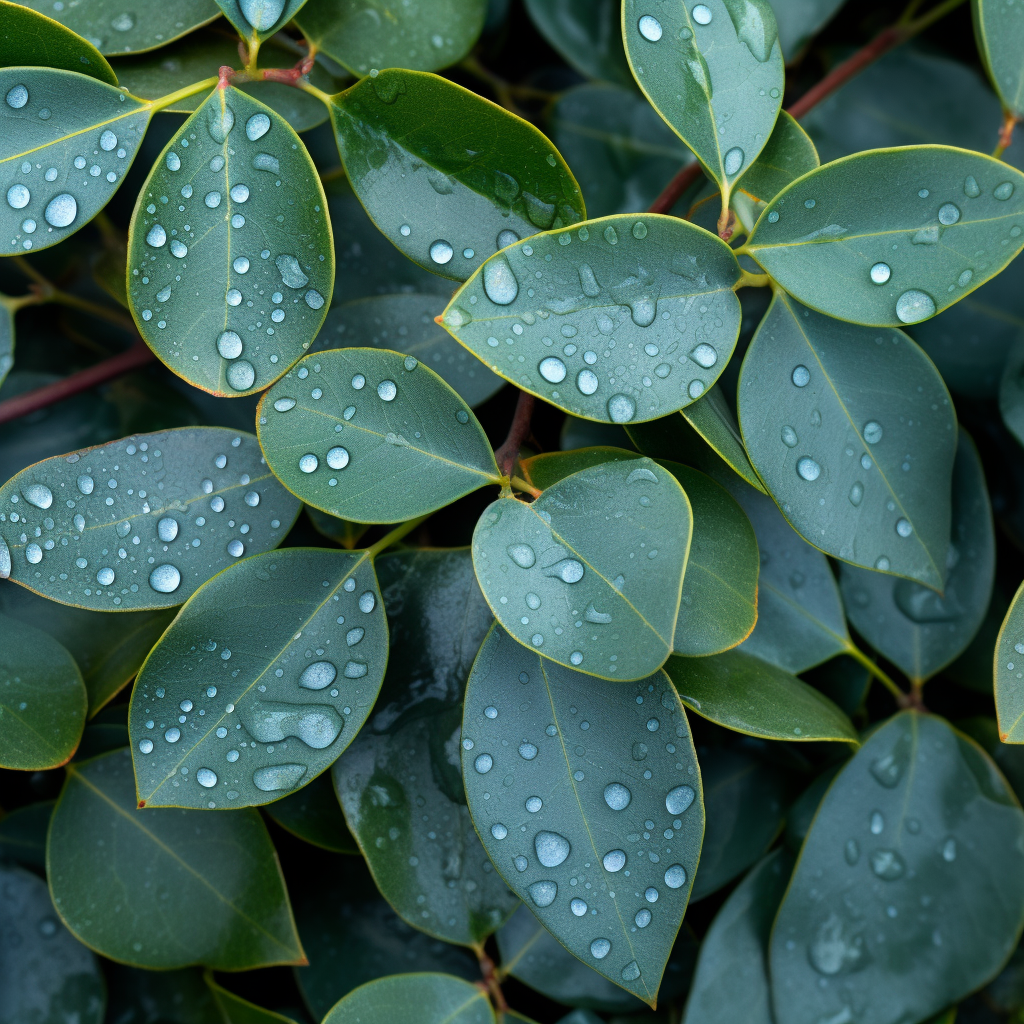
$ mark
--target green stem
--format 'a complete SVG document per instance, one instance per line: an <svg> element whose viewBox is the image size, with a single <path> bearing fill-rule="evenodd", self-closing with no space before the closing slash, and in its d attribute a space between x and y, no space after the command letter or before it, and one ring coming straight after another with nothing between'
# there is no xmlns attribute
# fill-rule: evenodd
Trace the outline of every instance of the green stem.
<svg viewBox="0 0 1024 1024"><path fill-rule="evenodd" d="M733 286L733 290L736 291L744 287L769 287L771 282L768 274L755 274L741 268L741 276L738 282Z"/></svg>
<svg viewBox="0 0 1024 1024"><path fill-rule="evenodd" d="M38 292L33 292L25 295L16 297L8 296L0 296L0 305L6 308L11 315L14 315L17 311L26 306L40 304L45 301Z"/></svg>
<svg viewBox="0 0 1024 1024"><path fill-rule="evenodd" d="M908 694L893 681L891 677L887 674L863 652L850 641L846 653L868 670L871 675L880 682L894 697L901 707L906 706Z"/></svg>
<svg viewBox="0 0 1024 1024"><path fill-rule="evenodd" d="M206 90L211 89L216 86L219 80L216 76L192 84L151 102L150 106L154 112L168 108L180 100Z"/></svg>
<svg viewBox="0 0 1024 1024"><path fill-rule="evenodd" d="M369 557L373 558L392 545L396 543L414 530L434 513L428 513L424 515L400 524L386 534L366 550Z"/></svg>
<svg viewBox="0 0 1024 1024"><path fill-rule="evenodd" d="M513 487L521 492L528 493L534 497L539 497L542 492L520 477L516 476L512 476L510 482Z"/></svg>
<svg viewBox="0 0 1024 1024"><path fill-rule="evenodd" d="M329 108L333 105L334 98L303 79L299 79L294 83L296 87L320 99L322 103Z"/></svg>

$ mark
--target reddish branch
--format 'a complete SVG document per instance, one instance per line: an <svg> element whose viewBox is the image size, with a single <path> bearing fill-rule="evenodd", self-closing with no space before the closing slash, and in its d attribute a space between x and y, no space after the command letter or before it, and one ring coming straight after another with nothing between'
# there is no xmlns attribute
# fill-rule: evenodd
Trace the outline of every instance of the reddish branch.
<svg viewBox="0 0 1024 1024"><path fill-rule="evenodd" d="M529 435L533 410L535 401L534 396L520 390L512 423L506 440L495 453L495 458L502 476L510 476L523 443Z"/></svg>
<svg viewBox="0 0 1024 1024"><path fill-rule="evenodd" d="M998 144L998 152L1001 153L1011 146L1015 127L1020 122L1021 118L1009 111L1004 111L1004 119L999 133Z"/></svg>

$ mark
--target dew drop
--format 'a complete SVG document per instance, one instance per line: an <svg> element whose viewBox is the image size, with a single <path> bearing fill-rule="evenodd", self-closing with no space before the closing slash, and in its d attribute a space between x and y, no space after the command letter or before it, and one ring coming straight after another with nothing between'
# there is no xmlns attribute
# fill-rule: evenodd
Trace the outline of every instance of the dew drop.
<svg viewBox="0 0 1024 1024"><path fill-rule="evenodd" d="M976 180L973 176L966 176L963 189L966 196L970 198L975 198L979 196L981 191Z"/></svg>
<svg viewBox="0 0 1024 1024"><path fill-rule="evenodd" d="M454 250L451 244L447 241L443 239L438 239L433 242L429 249L429 253L430 257L435 264L444 265L450 262L454 255Z"/></svg>
<svg viewBox="0 0 1024 1024"><path fill-rule="evenodd" d="M265 113L259 112L251 116L247 121L245 130L247 136L250 141L256 141L264 136L270 130L271 124L269 116Z"/></svg>
<svg viewBox="0 0 1024 1024"><path fill-rule="evenodd" d="M157 524L157 534L159 539L164 543L169 543L175 540L179 531L179 524L173 517L164 517L159 520Z"/></svg>
<svg viewBox="0 0 1024 1024"><path fill-rule="evenodd" d="M538 368L541 375L544 379L551 383L557 384L564 380L567 372L566 367L562 360L553 356L549 356L541 361Z"/></svg>
<svg viewBox="0 0 1024 1024"><path fill-rule="evenodd" d="M53 500L53 496L50 488L43 484L39 483L34 483L26 487L22 490L22 494L28 503L40 509L45 510L51 507Z"/></svg>
<svg viewBox="0 0 1024 1024"><path fill-rule="evenodd" d="M508 263L504 257L498 257L485 264L483 276L485 293L490 300L497 305L510 305L518 295L519 285Z"/></svg>
<svg viewBox="0 0 1024 1024"><path fill-rule="evenodd" d="M899 536L903 538L907 538L911 536L913 532L913 529L909 521L904 518L902 518L897 521L895 528Z"/></svg>
<svg viewBox="0 0 1024 1024"><path fill-rule="evenodd" d="M551 905L554 901L557 895L557 885L554 881L548 880L543 880L532 883L529 887L528 890L531 899L537 907L544 908Z"/></svg>
<svg viewBox="0 0 1024 1024"><path fill-rule="evenodd" d="M236 391L245 391L253 386L255 379L255 370L251 363L246 360L237 360L229 365L225 375L228 384Z"/></svg>
<svg viewBox="0 0 1024 1024"><path fill-rule="evenodd" d="M993 191L994 198L1001 201L1006 201L1011 197L1014 191L1014 185L1010 182L1004 182L997 186Z"/></svg>
<svg viewBox="0 0 1024 1024"><path fill-rule="evenodd" d="M859 482L855 482L852 486L848 494L849 500L855 507L859 506L863 498L864 490L863 485Z"/></svg>
<svg viewBox="0 0 1024 1024"><path fill-rule="evenodd" d="M499 841L504 839L507 837L508 831L507 827L501 823L496 823L491 826L491 833L494 838Z"/></svg>
<svg viewBox="0 0 1024 1024"><path fill-rule="evenodd" d="M636 409L635 402L629 396L619 393L608 399L607 409L610 420L615 423L625 423L630 422L635 414Z"/></svg>
<svg viewBox="0 0 1024 1024"><path fill-rule="evenodd" d="M161 593L174 593L180 584L181 578L179 570L171 564L166 563L156 567L149 575L149 585L155 591Z"/></svg>
<svg viewBox="0 0 1024 1024"><path fill-rule="evenodd" d="M734 147L725 154L723 165L725 173L730 176L737 175L743 165L745 157L744 151L738 147Z"/></svg>
<svg viewBox="0 0 1024 1024"><path fill-rule="evenodd" d="M804 387L809 383L810 377L810 372L806 366L800 364L795 367L792 372L791 377L793 384L798 387Z"/></svg>
<svg viewBox="0 0 1024 1024"><path fill-rule="evenodd" d="M625 966L620 973L623 980L629 982L637 980L641 975L641 971L639 966L635 960ZM650 914L650 911L641 911L637 916L638 919L642 913ZM644 925L639 926L644 928Z"/></svg>
<svg viewBox="0 0 1024 1024"><path fill-rule="evenodd" d="M586 915L588 911L588 905L583 899L576 897L571 900L570 904L570 908L573 914L578 917L582 917Z"/></svg>
<svg viewBox="0 0 1024 1024"><path fill-rule="evenodd" d="M539 831L535 837L534 844L538 859L543 866L550 868L556 867L564 863L571 853L571 846L568 840L559 834L551 831Z"/></svg>
<svg viewBox="0 0 1024 1024"><path fill-rule="evenodd" d="M679 864L674 864L667 869L664 876L664 881L667 886L672 889L677 889L685 885L687 878L685 869Z"/></svg>
<svg viewBox="0 0 1024 1024"><path fill-rule="evenodd" d="M694 348L689 354L690 358L706 369L715 365L718 358L717 350L709 344L705 343L701 343Z"/></svg>
<svg viewBox="0 0 1024 1024"><path fill-rule="evenodd" d="M947 226L955 224L960 219L961 213L958 207L952 203L946 203L938 210L938 219L940 223Z"/></svg>
<svg viewBox="0 0 1024 1024"><path fill-rule="evenodd" d="M904 323L911 324L925 320L935 314L936 310L935 301L926 293L914 288L903 293L899 298L896 305L896 313L899 320Z"/></svg>
<svg viewBox="0 0 1024 1024"><path fill-rule="evenodd" d="M616 811L624 810L630 803L632 795L629 789L624 785L620 783L611 783L604 788L604 799L609 808Z"/></svg>
<svg viewBox="0 0 1024 1024"><path fill-rule="evenodd" d="M536 556L534 551L529 545L523 544L516 544L508 547L507 551L509 555L516 564L523 568L530 568L536 563Z"/></svg>
<svg viewBox="0 0 1024 1024"><path fill-rule="evenodd" d="M602 959L607 956L611 949L611 942L606 938L596 938L591 943L590 947L591 955L596 959Z"/></svg>
<svg viewBox="0 0 1024 1024"><path fill-rule="evenodd" d="M235 332L230 330L226 330L221 333L217 340L216 346L219 354L224 358L230 360L236 359L242 354L243 348L243 343L241 337Z"/></svg>
<svg viewBox="0 0 1024 1024"><path fill-rule="evenodd" d="M678 815L683 813L692 803L695 797L695 792L689 785L681 785L671 790L666 796L665 803L667 811L673 815Z"/></svg>
<svg viewBox="0 0 1024 1024"><path fill-rule="evenodd" d="M881 262L877 262L871 267L869 272L871 281L877 285L882 285L888 282L891 276L891 269L888 264Z"/></svg>
<svg viewBox="0 0 1024 1024"><path fill-rule="evenodd" d="M256 770L253 775L253 784L260 790L264 792L275 792L294 788L305 774L307 770L306 766L298 764L284 764L264 767Z"/></svg>
<svg viewBox="0 0 1024 1024"><path fill-rule="evenodd" d="M805 456L799 459L796 466L799 476L806 481L811 482L815 481L820 476L821 468L819 464L809 457Z"/></svg>
<svg viewBox="0 0 1024 1024"><path fill-rule="evenodd" d="M878 443L882 439L883 433L883 427L876 421L870 421L863 427L863 432L864 440L869 444L873 445Z"/></svg>
<svg viewBox="0 0 1024 1024"><path fill-rule="evenodd" d="M212 788L217 785L218 778L215 772L208 768L202 767L196 772L196 779L199 784L205 788Z"/></svg>
<svg viewBox="0 0 1024 1024"><path fill-rule="evenodd" d="M599 379L592 370L584 369L578 373L576 380L576 386L581 393L588 396L594 394L597 390L599 386Z"/></svg>
<svg viewBox="0 0 1024 1024"><path fill-rule="evenodd" d="M644 38L652 42L657 42L662 38L663 30L661 23L654 17L650 15L644 15L639 19L638 26L638 30Z"/></svg>
<svg viewBox="0 0 1024 1024"><path fill-rule="evenodd" d="M781 432L781 440L788 448L794 448L799 443L799 439L794 429L788 425L783 425Z"/></svg>
<svg viewBox="0 0 1024 1024"><path fill-rule="evenodd" d="M13 109L20 109L27 104L29 97L27 88L23 85L19 84L11 88L6 94L6 104Z"/></svg>
<svg viewBox="0 0 1024 1024"><path fill-rule="evenodd" d="M624 851L616 849L606 853L602 859L602 863L605 870L611 873L615 873L621 870L626 864L626 855Z"/></svg>

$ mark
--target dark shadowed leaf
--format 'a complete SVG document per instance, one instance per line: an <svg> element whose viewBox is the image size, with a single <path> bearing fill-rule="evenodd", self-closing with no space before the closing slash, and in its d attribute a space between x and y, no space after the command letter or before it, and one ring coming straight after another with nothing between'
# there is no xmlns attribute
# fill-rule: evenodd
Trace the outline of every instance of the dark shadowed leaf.
<svg viewBox="0 0 1024 1024"><path fill-rule="evenodd" d="M105 966L109 993L107 1024L206 1024L225 1024L223 1019L203 978L203 971L197 967L171 971L153 971L107 962Z"/></svg>
<svg viewBox="0 0 1024 1024"><path fill-rule="evenodd" d="M999 406L1004 424L1021 444L1024 444L1024 331L1017 331L1017 341L1010 350L999 383Z"/></svg>
<svg viewBox="0 0 1024 1024"><path fill-rule="evenodd" d="M0 858L45 871L46 836L55 801L44 801L19 808L0 818Z"/></svg>
<svg viewBox="0 0 1024 1024"><path fill-rule="evenodd" d="M354 991L333 1007L324 1019L324 1024L494 1024L495 1018L485 990L449 974L398 974L367 983Z"/></svg>
<svg viewBox="0 0 1024 1024"><path fill-rule="evenodd" d="M842 5L843 0L773 0L772 7L777 19L780 44L786 61L793 61L798 56L805 45L831 18Z"/></svg>
<svg viewBox="0 0 1024 1024"><path fill-rule="evenodd" d="M806 788L788 809L784 839L787 848L794 854L798 854L814 819L822 799L844 763L840 761L821 772Z"/></svg>
<svg viewBox="0 0 1024 1024"><path fill-rule="evenodd" d="M793 181L819 166L818 154L811 139L799 124L787 112L782 112L764 148L753 165L744 176L740 187L743 192L761 202L767 203Z"/></svg>
<svg viewBox="0 0 1024 1024"><path fill-rule="evenodd" d="M994 688L1000 737L1003 742L1014 743L1024 743L1024 661L1024 583L1016 593L1001 626L994 654Z"/></svg>
<svg viewBox="0 0 1024 1024"><path fill-rule="evenodd" d="M530 484L543 491L574 473L608 463L636 460L642 457L637 453L609 446L596 446L573 449L567 451L546 453L524 459L519 463L519 472Z"/></svg>
<svg viewBox="0 0 1024 1024"><path fill-rule="evenodd" d="M315 529L324 536L334 541L349 550L355 548L360 540L370 527L366 524L356 523L341 519L319 510L311 506L306 506L306 511Z"/></svg>
<svg viewBox="0 0 1024 1024"><path fill-rule="evenodd" d="M620 22L620 5L617 0L525 0L526 9L535 26L548 43L571 65L585 76L632 87L634 83L624 52Z"/></svg>
<svg viewBox="0 0 1024 1024"><path fill-rule="evenodd" d="M15 343L15 331L14 320L15 308L7 303L11 301L5 296L0 296L0 384L2 384L13 364Z"/></svg>
<svg viewBox="0 0 1024 1024"><path fill-rule="evenodd" d="M218 6L240 35L249 42L250 48L256 43L268 38L286 25L304 4L306 0L216 0Z"/></svg>
<svg viewBox="0 0 1024 1024"><path fill-rule="evenodd" d="M225 1024L297 1024L292 1018L260 1007L238 996L219 985L214 980L209 971L206 976L206 982Z"/></svg>
<svg viewBox="0 0 1024 1024"><path fill-rule="evenodd" d="M304 841L336 853L355 854L359 852L356 841L349 831L335 793L330 774L325 772L297 792L267 805L266 812L277 824Z"/></svg>
<svg viewBox="0 0 1024 1024"><path fill-rule="evenodd" d="M1024 70L1020 57L1024 44L1024 18L1015 6L995 0L972 0L972 14L978 50L993 85L1005 108L1018 117L1024 114Z"/></svg>

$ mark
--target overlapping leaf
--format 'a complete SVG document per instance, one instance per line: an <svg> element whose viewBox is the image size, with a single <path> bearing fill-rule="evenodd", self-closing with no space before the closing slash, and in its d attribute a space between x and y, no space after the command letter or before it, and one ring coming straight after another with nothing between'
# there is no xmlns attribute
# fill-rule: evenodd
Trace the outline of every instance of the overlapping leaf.
<svg viewBox="0 0 1024 1024"><path fill-rule="evenodd" d="M6 296L0 296L0 386L13 365L15 341L14 308Z"/></svg>
<svg viewBox="0 0 1024 1024"><path fill-rule="evenodd" d="M1016 117L1024 116L1024 70L1020 57L1024 44L1024 15L1011 3L1000 3L995 0L972 0L971 8L978 50L992 83L1006 110Z"/></svg>
<svg viewBox="0 0 1024 1024"><path fill-rule="evenodd" d="M348 829L329 774L324 773L299 790L266 806L266 814L284 829L308 843L336 853L356 854L359 847Z"/></svg>
<svg viewBox="0 0 1024 1024"><path fill-rule="evenodd" d="M1016 593L1000 629L994 653L994 689L1000 739L1006 743L1024 743L1024 661L1021 656L1024 651L1024 583Z"/></svg>
<svg viewBox="0 0 1024 1024"><path fill-rule="evenodd" d="M92 43L49 17L35 11L25 4L1 0L0 5L0 67L15 66L41 66L85 74L114 86L119 83L112 68ZM52 8L47 13L55 13Z"/></svg>
<svg viewBox="0 0 1024 1024"><path fill-rule="evenodd" d="M495 1017L485 990L453 976L442 974L419 973L389 976L363 985L341 1000L324 1018L324 1024L392 1024L414 1020L419 1024L495 1024Z"/></svg>
<svg viewBox="0 0 1024 1024"><path fill-rule="evenodd" d="M525 0L526 10L537 29L545 39L569 64L588 77L628 86L633 86L632 76L624 53L620 23L620 5L617 0Z"/></svg>
<svg viewBox="0 0 1024 1024"><path fill-rule="evenodd" d="M248 40L250 47L268 38L284 27L303 6L306 0L216 0L218 6L226 17L244 39Z"/></svg>

